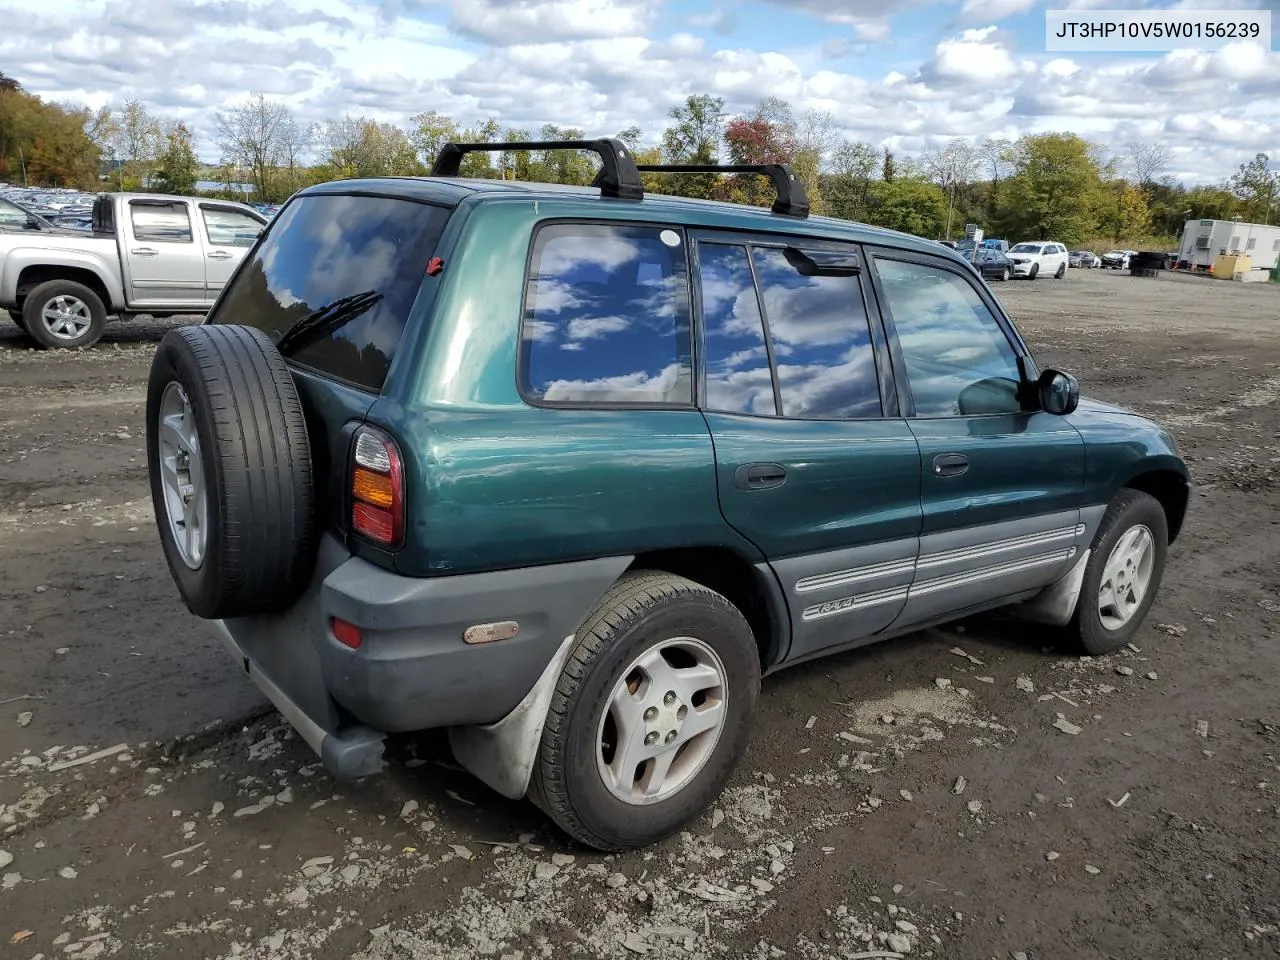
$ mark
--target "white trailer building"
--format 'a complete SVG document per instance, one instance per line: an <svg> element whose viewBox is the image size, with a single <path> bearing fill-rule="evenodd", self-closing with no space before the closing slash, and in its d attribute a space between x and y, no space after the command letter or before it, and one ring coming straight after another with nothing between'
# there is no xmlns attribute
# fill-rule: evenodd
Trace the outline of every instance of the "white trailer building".
<svg viewBox="0 0 1280 960"><path fill-rule="evenodd" d="M1272 270L1280 259L1280 226L1221 220L1189 220L1185 222L1178 260L1179 269L1208 270L1219 256L1243 255L1251 258L1253 270Z"/></svg>

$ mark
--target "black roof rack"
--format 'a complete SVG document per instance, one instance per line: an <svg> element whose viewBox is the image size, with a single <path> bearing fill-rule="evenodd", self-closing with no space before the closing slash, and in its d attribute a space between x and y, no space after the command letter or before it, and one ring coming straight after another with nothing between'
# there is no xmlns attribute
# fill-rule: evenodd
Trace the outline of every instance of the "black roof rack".
<svg viewBox="0 0 1280 960"><path fill-rule="evenodd" d="M617 139L602 138L591 140L534 141L519 141L488 143L448 143L443 146L430 171L431 176L454 177L458 175L462 158L466 153L547 150L580 150L593 152L600 156L603 165L593 184L601 189L602 196L632 200L642 199L644 195L643 186L634 161L627 146Z"/></svg>
<svg viewBox="0 0 1280 960"><path fill-rule="evenodd" d="M776 214L807 219L810 210L805 187L786 163L765 164L702 165L674 164L640 165L636 168L642 172L677 173L753 173L768 177L772 182L777 195L771 209Z"/></svg>
<svg viewBox="0 0 1280 960"><path fill-rule="evenodd" d="M590 140L529 141L446 143L441 149L428 175L435 177L455 177L459 174L462 158L470 152L489 152L567 150L590 151L601 157L602 166L591 186L600 187L602 196L621 199L638 200L645 197L640 172L666 173L756 174L768 177L775 187L776 197L771 209L776 214L800 218L808 217L810 210L805 187L786 163L725 165L649 164L637 165L626 145L613 137Z"/></svg>

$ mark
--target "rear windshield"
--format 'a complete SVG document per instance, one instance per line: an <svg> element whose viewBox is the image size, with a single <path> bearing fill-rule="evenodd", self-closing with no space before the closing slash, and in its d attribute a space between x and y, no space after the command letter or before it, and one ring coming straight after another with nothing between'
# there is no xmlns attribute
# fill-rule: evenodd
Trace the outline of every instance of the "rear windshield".
<svg viewBox="0 0 1280 960"><path fill-rule="evenodd" d="M375 393L381 389L401 337L410 310L451 209L408 200L364 196L320 194L298 198L278 215L260 246L249 256L209 322L252 325L265 331L277 342L295 322L339 299L371 293L381 296L361 314L303 343L289 355L292 362Z"/></svg>

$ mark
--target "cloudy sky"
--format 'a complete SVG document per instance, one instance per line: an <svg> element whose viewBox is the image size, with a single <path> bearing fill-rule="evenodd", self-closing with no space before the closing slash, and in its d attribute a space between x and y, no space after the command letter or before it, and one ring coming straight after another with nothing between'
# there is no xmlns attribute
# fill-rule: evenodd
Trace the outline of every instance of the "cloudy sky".
<svg viewBox="0 0 1280 960"><path fill-rule="evenodd" d="M1159 54L1046 54L1044 0L0 0L0 69L44 97L103 106L137 97L159 113L183 118L197 131L202 158L217 160L212 115L255 91L287 102L304 121L359 113L404 124L413 113L432 108L468 121L494 115L504 124L534 128L545 122L579 126L589 135L611 134L635 123L655 142L668 109L690 93L723 95L731 112L773 93L805 108L828 110L848 135L908 152L951 137L1009 136L1048 130L1071 130L1117 147L1134 138L1166 142L1175 152L1174 174L1191 181L1214 181L1260 150L1280 161L1280 53L1247 44L1214 53L1187 51ZM1280 0L1051 0L1047 6L1253 8L1280 10Z"/></svg>

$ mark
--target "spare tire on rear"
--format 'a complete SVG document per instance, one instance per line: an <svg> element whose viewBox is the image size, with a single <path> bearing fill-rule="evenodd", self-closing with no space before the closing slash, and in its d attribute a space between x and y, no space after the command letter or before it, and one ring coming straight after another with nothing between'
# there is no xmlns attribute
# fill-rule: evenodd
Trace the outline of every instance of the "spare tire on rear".
<svg viewBox="0 0 1280 960"><path fill-rule="evenodd" d="M147 453L154 512L166 561L187 607L200 618L219 619L276 612L289 606L305 587L314 564L317 538L311 452L301 401L289 369L266 334L252 327L216 324L177 328L164 335L151 366L147 398Z"/></svg>

